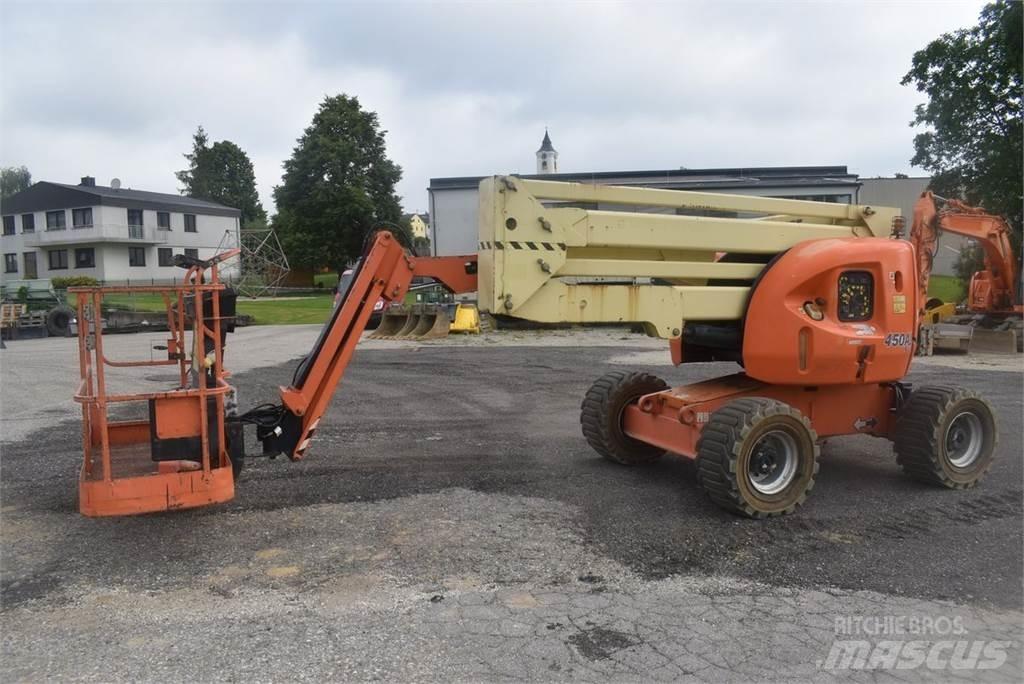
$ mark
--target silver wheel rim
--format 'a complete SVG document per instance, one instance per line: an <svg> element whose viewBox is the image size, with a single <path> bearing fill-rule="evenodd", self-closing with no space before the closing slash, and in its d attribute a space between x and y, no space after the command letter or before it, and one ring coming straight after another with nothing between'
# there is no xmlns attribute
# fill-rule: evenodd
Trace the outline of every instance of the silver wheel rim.
<svg viewBox="0 0 1024 684"><path fill-rule="evenodd" d="M978 459L982 451L984 439L982 421L978 415L970 411L964 411L955 416L947 428L944 441L947 458L952 466L963 469L968 467Z"/></svg>
<svg viewBox="0 0 1024 684"><path fill-rule="evenodd" d="M796 440L789 432L781 430L773 430L765 433L754 444L750 454L747 476L750 484L756 492L765 495L774 495L782 491L794 480L797 471L798 451Z"/></svg>

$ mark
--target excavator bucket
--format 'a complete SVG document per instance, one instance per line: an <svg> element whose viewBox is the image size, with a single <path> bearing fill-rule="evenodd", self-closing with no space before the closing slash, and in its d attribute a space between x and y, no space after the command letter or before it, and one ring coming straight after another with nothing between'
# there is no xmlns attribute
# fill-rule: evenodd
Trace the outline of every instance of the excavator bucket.
<svg viewBox="0 0 1024 684"><path fill-rule="evenodd" d="M451 318L445 305L418 304L411 307L396 307L385 312L377 329L370 335L368 339L391 339L414 340L441 338L447 336L451 325Z"/></svg>
<svg viewBox="0 0 1024 684"><path fill-rule="evenodd" d="M1012 329L986 329L978 327L974 329L970 342L970 351L977 353L1015 354L1020 351L1018 332Z"/></svg>
<svg viewBox="0 0 1024 684"><path fill-rule="evenodd" d="M451 319L444 305L416 305L405 329L397 337L401 339L417 340L442 338L448 335L451 323Z"/></svg>
<svg viewBox="0 0 1024 684"><path fill-rule="evenodd" d="M413 332L419 325L422 315L422 307L419 305L416 305L408 312L402 328L393 337L393 339L407 339L411 338Z"/></svg>
<svg viewBox="0 0 1024 684"><path fill-rule="evenodd" d="M409 310L402 308L387 309L383 314L379 325L369 336L370 339L387 339L395 337L402 331L409 319Z"/></svg>

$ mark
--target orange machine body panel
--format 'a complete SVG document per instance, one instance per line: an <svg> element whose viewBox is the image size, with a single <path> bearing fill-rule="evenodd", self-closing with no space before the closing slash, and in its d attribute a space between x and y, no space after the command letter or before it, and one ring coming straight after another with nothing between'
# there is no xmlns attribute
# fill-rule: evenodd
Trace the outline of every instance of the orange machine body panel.
<svg viewBox="0 0 1024 684"><path fill-rule="evenodd" d="M729 402L744 397L760 397L776 399L796 408L809 419L820 438L849 434L865 434L884 438L891 430L898 389L891 383L876 384L826 385L815 387L763 383L742 373L732 375L674 388L642 397L638 402L627 407L623 413L623 431L633 438L689 458L695 458L699 438L712 413Z"/></svg>
<svg viewBox="0 0 1024 684"><path fill-rule="evenodd" d="M164 439L199 436L201 432L202 417L200 399L194 396L186 395L169 395L155 398L154 425L157 437Z"/></svg>
<svg viewBox="0 0 1024 684"><path fill-rule="evenodd" d="M876 437L886 437L892 429L893 409L897 403L897 388L892 384L825 385L818 387L803 387L796 385L772 385L760 382L741 372L733 375L657 392L642 397L623 412L623 430L631 437L687 458L695 458L700 434L712 415L730 401L746 396L767 397L788 403L809 419L819 438L847 434L866 434Z"/></svg>
<svg viewBox="0 0 1024 684"><path fill-rule="evenodd" d="M160 472L132 477L121 477L108 480L87 478L84 474L79 483L79 504L81 513L90 517L118 516L198 507L230 501L234 496L234 481L230 465L205 471L201 468L182 472Z"/></svg>
<svg viewBox="0 0 1024 684"><path fill-rule="evenodd" d="M764 383L809 386L890 382L905 377L912 359L917 327L917 273L913 248L907 241L878 238L843 238L807 241L792 247L767 269L751 294L744 325L743 360L747 375Z"/></svg>

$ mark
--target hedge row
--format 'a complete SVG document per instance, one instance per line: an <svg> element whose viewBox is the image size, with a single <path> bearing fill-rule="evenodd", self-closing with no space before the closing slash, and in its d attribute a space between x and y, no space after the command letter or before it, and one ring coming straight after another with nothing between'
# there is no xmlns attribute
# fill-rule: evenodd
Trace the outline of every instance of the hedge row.
<svg viewBox="0 0 1024 684"><path fill-rule="evenodd" d="M88 276L73 276L69 277L55 277L51 279L51 284L54 289L65 289L69 287L84 286L96 286L100 283L96 278Z"/></svg>

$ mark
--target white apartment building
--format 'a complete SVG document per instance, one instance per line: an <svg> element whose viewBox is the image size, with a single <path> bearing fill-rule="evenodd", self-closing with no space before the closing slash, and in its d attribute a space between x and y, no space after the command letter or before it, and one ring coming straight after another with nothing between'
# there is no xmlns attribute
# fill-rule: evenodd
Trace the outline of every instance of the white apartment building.
<svg viewBox="0 0 1024 684"><path fill-rule="evenodd" d="M174 254L186 254L206 260L219 249L239 245L240 210L219 204L178 195L96 185L93 177L83 177L78 185L42 181L0 202L3 227L0 248L4 261L0 274L0 282L54 277L91 276L106 284L143 283L166 284L180 279L185 271L173 265ZM235 261L226 263L221 275L229 279L237 265Z"/></svg>

